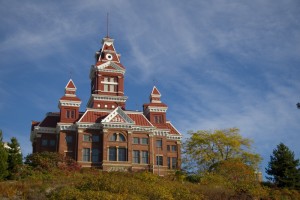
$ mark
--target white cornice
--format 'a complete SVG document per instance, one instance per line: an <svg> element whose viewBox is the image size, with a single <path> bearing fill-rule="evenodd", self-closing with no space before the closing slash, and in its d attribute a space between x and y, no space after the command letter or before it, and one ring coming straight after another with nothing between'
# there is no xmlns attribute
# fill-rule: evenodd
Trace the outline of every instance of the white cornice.
<svg viewBox="0 0 300 200"><path fill-rule="evenodd" d="M181 140L182 138L182 136L175 135L169 134L168 136L167 134L167 139L174 140Z"/></svg>
<svg viewBox="0 0 300 200"><path fill-rule="evenodd" d="M81 101L74 101L64 100L60 100L58 106L59 110L61 107L62 106L76 107L80 107L81 103Z"/></svg>
<svg viewBox="0 0 300 200"><path fill-rule="evenodd" d="M36 133L56 133L56 128L45 127L35 126L34 131Z"/></svg>
<svg viewBox="0 0 300 200"><path fill-rule="evenodd" d="M77 129L77 125L75 124L59 123L57 125L57 131L65 130L76 131Z"/></svg>
<svg viewBox="0 0 300 200"><path fill-rule="evenodd" d="M158 107L148 106L146 110L144 112L145 116L146 115L150 112L159 112L166 113L166 112L168 108L169 107Z"/></svg>
<svg viewBox="0 0 300 200"><path fill-rule="evenodd" d="M126 96L116 96L102 95L92 94L92 98L95 100L104 101L122 102L126 102L126 101L128 97Z"/></svg>
<svg viewBox="0 0 300 200"><path fill-rule="evenodd" d="M125 73L125 69L121 67L114 62L113 61L110 61L106 62L96 66L94 66L94 70L106 72L109 72L120 73L124 75ZM105 69L110 66L114 68L115 69Z"/></svg>
<svg viewBox="0 0 300 200"><path fill-rule="evenodd" d="M102 125L99 123L83 123L77 122L76 124L78 128L82 128L86 129L90 128L91 129L102 129Z"/></svg>

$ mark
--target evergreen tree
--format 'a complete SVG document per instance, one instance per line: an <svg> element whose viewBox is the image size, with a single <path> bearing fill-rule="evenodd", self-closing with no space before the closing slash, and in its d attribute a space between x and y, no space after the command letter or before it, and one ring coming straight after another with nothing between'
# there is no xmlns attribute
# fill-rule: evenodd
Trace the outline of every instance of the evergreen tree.
<svg viewBox="0 0 300 200"><path fill-rule="evenodd" d="M18 167L22 165L22 155L21 151L20 146L16 138L12 136L10 144L9 142L8 144L9 148L8 151L8 166L9 174L10 172L9 178L13 178L13 175L18 171Z"/></svg>
<svg viewBox="0 0 300 200"><path fill-rule="evenodd" d="M300 171L298 167L299 167L299 159L295 159L294 156L294 152L290 151L289 148L282 143L278 144L276 149L273 150L273 155L270 156L270 161L268 164L268 168L266 168L266 173L272 177L268 177L268 179L272 181L279 187L286 187L294 189L296 188L300 188Z"/></svg>
<svg viewBox="0 0 300 200"><path fill-rule="evenodd" d="M7 151L4 146L2 132L2 130L0 130L0 180L1 180L5 179L8 175L8 169L7 171L8 166L7 159L8 159L8 155Z"/></svg>

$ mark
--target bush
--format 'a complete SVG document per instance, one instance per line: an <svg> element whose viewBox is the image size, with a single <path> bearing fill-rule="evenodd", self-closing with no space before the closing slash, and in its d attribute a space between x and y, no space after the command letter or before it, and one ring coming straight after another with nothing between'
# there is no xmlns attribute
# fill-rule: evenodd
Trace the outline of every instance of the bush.
<svg viewBox="0 0 300 200"><path fill-rule="evenodd" d="M64 155L54 152L42 152L40 153L35 153L28 155L25 159L25 164L26 164L32 167L36 170L45 171L50 171L58 168L63 170L70 171L79 170L80 166L72 159L64 156Z"/></svg>

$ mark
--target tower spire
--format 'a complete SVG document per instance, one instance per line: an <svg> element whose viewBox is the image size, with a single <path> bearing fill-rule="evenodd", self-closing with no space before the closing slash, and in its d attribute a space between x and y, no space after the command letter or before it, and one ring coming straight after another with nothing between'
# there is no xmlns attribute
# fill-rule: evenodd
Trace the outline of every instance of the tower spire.
<svg viewBox="0 0 300 200"><path fill-rule="evenodd" d="M107 33L106 37L109 38L109 13L107 13Z"/></svg>

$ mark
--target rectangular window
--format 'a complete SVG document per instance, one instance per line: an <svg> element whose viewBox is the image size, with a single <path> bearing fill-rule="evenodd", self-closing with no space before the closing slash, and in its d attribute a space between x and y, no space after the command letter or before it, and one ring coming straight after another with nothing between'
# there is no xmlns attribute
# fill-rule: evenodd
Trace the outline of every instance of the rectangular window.
<svg viewBox="0 0 300 200"><path fill-rule="evenodd" d="M75 110L71 110L71 118L75 118Z"/></svg>
<svg viewBox="0 0 300 200"><path fill-rule="evenodd" d="M48 144L48 140L47 139L43 139L42 142L42 146L47 146Z"/></svg>
<svg viewBox="0 0 300 200"><path fill-rule="evenodd" d="M75 110L67 110L66 113L66 118L69 118L67 119L71 118L75 118Z"/></svg>
<svg viewBox="0 0 300 200"><path fill-rule="evenodd" d="M158 124L161 124L163 122L162 117L161 115L158 115L154 116L154 122Z"/></svg>
<svg viewBox="0 0 300 200"><path fill-rule="evenodd" d="M170 145L167 145L167 151L170 151Z"/></svg>
<svg viewBox="0 0 300 200"><path fill-rule="evenodd" d="M92 135L92 141L95 142L99 142L99 137L100 139L99 135Z"/></svg>
<svg viewBox="0 0 300 200"><path fill-rule="evenodd" d="M91 141L91 137L89 135L85 134L83 136L83 141L87 142Z"/></svg>
<svg viewBox="0 0 300 200"><path fill-rule="evenodd" d="M138 137L134 137L133 140L133 144L139 144L139 138Z"/></svg>
<svg viewBox="0 0 300 200"><path fill-rule="evenodd" d="M127 158L126 153L126 148L118 148L118 161L125 161L127 160L126 156Z"/></svg>
<svg viewBox="0 0 300 200"><path fill-rule="evenodd" d="M162 149L162 140L160 139L161 140L156 140L156 146L158 149Z"/></svg>
<svg viewBox="0 0 300 200"><path fill-rule="evenodd" d="M172 147L172 151L175 152L177 151L177 146L175 145L170 146Z"/></svg>
<svg viewBox="0 0 300 200"><path fill-rule="evenodd" d="M171 169L171 158L169 156L167 159L168 169Z"/></svg>
<svg viewBox="0 0 300 200"><path fill-rule="evenodd" d="M66 140L67 144L71 144L73 139L73 137L69 135L67 137L66 135Z"/></svg>
<svg viewBox="0 0 300 200"><path fill-rule="evenodd" d="M83 148L83 153L82 157L83 161L88 162L90 162L90 148Z"/></svg>
<svg viewBox="0 0 300 200"><path fill-rule="evenodd" d="M163 163L163 156L156 156L156 165L161 165L162 167Z"/></svg>
<svg viewBox="0 0 300 200"><path fill-rule="evenodd" d="M141 140L141 144L148 144L148 138L142 138Z"/></svg>
<svg viewBox="0 0 300 200"><path fill-rule="evenodd" d="M56 142L55 140L50 140L49 143L50 146L55 146Z"/></svg>
<svg viewBox="0 0 300 200"><path fill-rule="evenodd" d="M117 84L118 86L117 80L113 77L104 77L104 81L102 82L104 85L104 92L116 92L117 90Z"/></svg>
<svg viewBox="0 0 300 200"><path fill-rule="evenodd" d="M147 164L150 162L147 160L149 160L148 155L148 151L142 151L142 163Z"/></svg>
<svg viewBox="0 0 300 200"><path fill-rule="evenodd" d="M176 157L172 157L172 169L176 169L177 167L177 158Z"/></svg>
<svg viewBox="0 0 300 200"><path fill-rule="evenodd" d="M107 92L108 90L108 86L110 85L105 84L104 87L104 91Z"/></svg>
<svg viewBox="0 0 300 200"><path fill-rule="evenodd" d="M109 161L117 161L117 154L116 147L109 147Z"/></svg>
<svg viewBox="0 0 300 200"><path fill-rule="evenodd" d="M92 162L99 162L99 149L95 148L93 148L92 151Z"/></svg>
<svg viewBox="0 0 300 200"><path fill-rule="evenodd" d="M136 150L134 150L133 153L133 163L140 163L140 152Z"/></svg>
<svg viewBox="0 0 300 200"><path fill-rule="evenodd" d="M109 89L110 87L109 92L115 92L115 85L109 85Z"/></svg>

